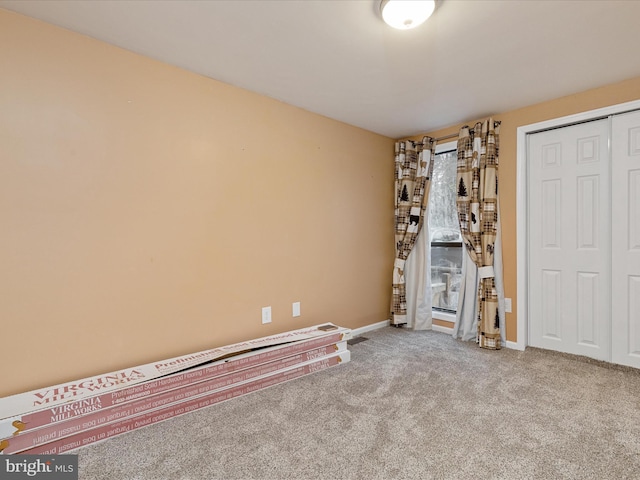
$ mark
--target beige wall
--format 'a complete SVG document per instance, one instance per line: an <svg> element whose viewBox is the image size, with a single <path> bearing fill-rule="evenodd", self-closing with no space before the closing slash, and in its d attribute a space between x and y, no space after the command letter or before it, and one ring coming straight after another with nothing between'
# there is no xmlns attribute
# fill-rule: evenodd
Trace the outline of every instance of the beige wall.
<svg viewBox="0 0 640 480"><path fill-rule="evenodd" d="M0 337L2 344L1 396L215 346L328 321L355 328L388 318L390 268L393 258L393 236L391 140L0 9L0 220L4 231L0 238ZM493 114L501 122L501 191L506 289L516 312L516 130L519 126L640 98L640 78L505 113ZM507 339L517 340L516 314L507 314ZM260 325L260 307L273 306L273 324ZM290 318L292 301L302 302L302 318ZM460 124L429 134L437 137L458 131Z"/></svg>
<svg viewBox="0 0 640 480"><path fill-rule="evenodd" d="M354 328L388 319L393 251L393 140L149 59L67 31L0 9L0 269L0 336L2 345L1 396L212 347L329 321ZM261 326L261 306L273 307L273 324ZM302 317L291 318L291 302L301 301Z"/></svg>
<svg viewBox="0 0 640 480"><path fill-rule="evenodd" d="M500 206L502 225L505 285L505 295L513 300L513 313L506 315L506 334L509 341L517 341L517 287L516 198L516 166L517 128L521 126L629 101L640 99L640 77L629 80L508 112L493 114L494 119L502 121L500 133ZM462 125L467 124L472 125L477 119L470 119L469 121L446 129L428 133L428 135L437 137L457 132Z"/></svg>

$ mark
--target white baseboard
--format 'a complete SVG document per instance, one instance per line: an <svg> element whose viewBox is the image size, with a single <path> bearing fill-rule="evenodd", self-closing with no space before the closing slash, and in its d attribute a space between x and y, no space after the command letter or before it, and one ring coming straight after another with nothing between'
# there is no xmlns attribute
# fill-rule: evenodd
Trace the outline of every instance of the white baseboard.
<svg viewBox="0 0 640 480"><path fill-rule="evenodd" d="M356 337L361 335L366 332L375 330L386 327L390 325L390 321L388 320L383 321L361 327L352 330L350 338ZM442 326L433 324L432 327L432 331L448 334L452 334L453 330L452 328ZM518 350L523 351L524 349L518 342L506 341L506 348Z"/></svg>
<svg viewBox="0 0 640 480"><path fill-rule="evenodd" d="M451 335L453 332L453 328L449 327L440 326L440 325L433 324L432 326L432 330L436 332L445 333Z"/></svg>
<svg viewBox="0 0 640 480"><path fill-rule="evenodd" d="M390 325L390 321L388 320L383 321L361 327L354 329L352 329L351 333L351 337L355 337L361 335L366 332L383 328Z"/></svg>
<svg viewBox="0 0 640 480"><path fill-rule="evenodd" d="M513 349L517 350L524 351L524 346L520 345L518 342L506 341L506 348Z"/></svg>
<svg viewBox="0 0 640 480"><path fill-rule="evenodd" d="M390 325L390 320L379 322L361 327L351 330L351 337L356 337L361 335L366 332L375 330L386 327ZM442 326L433 324L431 330L442 333L451 334L453 330L452 328Z"/></svg>

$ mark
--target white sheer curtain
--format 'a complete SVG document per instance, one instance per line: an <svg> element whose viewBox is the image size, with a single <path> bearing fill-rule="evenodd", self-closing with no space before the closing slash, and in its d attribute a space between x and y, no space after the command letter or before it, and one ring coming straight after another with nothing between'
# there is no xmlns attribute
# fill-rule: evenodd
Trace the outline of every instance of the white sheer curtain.
<svg viewBox="0 0 640 480"><path fill-rule="evenodd" d="M428 224L428 213L425 213L425 219L423 227L418 235L414 247L409 255L405 264L407 327L417 330L428 330L432 328L432 307L430 236Z"/></svg>

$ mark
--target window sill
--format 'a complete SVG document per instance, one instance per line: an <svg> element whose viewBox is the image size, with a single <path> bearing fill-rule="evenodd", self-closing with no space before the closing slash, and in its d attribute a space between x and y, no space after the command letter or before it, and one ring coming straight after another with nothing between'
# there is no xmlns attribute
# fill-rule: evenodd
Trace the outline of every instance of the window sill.
<svg viewBox="0 0 640 480"><path fill-rule="evenodd" d="M453 328L456 318L456 314L448 313L436 310L432 310L432 319L434 330L440 331L444 333L450 333Z"/></svg>
<svg viewBox="0 0 640 480"><path fill-rule="evenodd" d="M432 318L435 319L447 322L454 323L455 323L456 318L456 314L452 313L449 313L438 310L432 310Z"/></svg>

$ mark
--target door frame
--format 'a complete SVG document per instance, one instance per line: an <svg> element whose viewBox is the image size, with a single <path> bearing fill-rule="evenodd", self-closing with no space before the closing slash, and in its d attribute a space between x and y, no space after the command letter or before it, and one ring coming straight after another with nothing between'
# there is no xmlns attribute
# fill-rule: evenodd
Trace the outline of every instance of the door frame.
<svg viewBox="0 0 640 480"><path fill-rule="evenodd" d="M529 243L528 226L529 222L528 193L529 181L527 165L528 135L537 132L584 122L640 109L640 100L632 101L596 109L522 126L517 128L516 176L517 200L516 212L517 216L517 232L516 236L517 248L517 340L513 346L519 350L524 350L529 344L529 331L528 264Z"/></svg>

